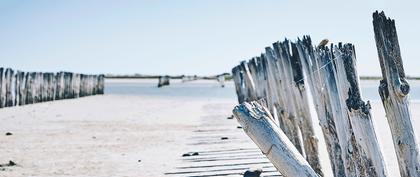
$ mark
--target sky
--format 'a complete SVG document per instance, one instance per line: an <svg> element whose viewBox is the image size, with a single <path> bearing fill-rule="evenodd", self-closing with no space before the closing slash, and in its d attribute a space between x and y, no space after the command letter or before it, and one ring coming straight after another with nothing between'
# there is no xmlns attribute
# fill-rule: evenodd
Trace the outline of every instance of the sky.
<svg viewBox="0 0 420 177"><path fill-rule="evenodd" d="M27 71L68 71L84 73L139 74L187 74L210 75L228 72L241 61L261 54L266 46L270 46L274 42L286 38L294 40L304 35L310 35L315 45L325 37L333 42L353 43L356 48L359 75L372 76L380 76L380 69L374 37L372 22L372 13L376 10L384 10L386 15L395 19L406 74L412 76L420 76L420 36L420 2L415 0L407 1L375 0L319 1L249 0L152 0L148 1L110 0L70 0L66 1L48 0L0 0L0 66Z"/></svg>

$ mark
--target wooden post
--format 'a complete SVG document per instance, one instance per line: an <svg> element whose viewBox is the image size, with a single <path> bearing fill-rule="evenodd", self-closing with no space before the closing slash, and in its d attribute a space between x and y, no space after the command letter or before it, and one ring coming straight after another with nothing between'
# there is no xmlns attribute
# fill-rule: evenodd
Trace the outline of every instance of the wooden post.
<svg viewBox="0 0 420 177"><path fill-rule="evenodd" d="M100 76L99 74L99 94L104 94L105 82L105 75L101 74Z"/></svg>
<svg viewBox="0 0 420 177"><path fill-rule="evenodd" d="M5 74L5 78L6 84L5 82L6 92L6 100L5 107L12 107L13 105L14 98L13 96L13 92L12 88L13 80L14 71L12 69L8 68L7 67Z"/></svg>
<svg viewBox="0 0 420 177"><path fill-rule="evenodd" d="M291 60L291 66L293 73L293 82L292 87L295 91L295 95L297 111L297 116L299 119L299 123L302 135L302 137L306 158L311 166L319 175L324 176L322 170L319 159L318 140L316 136L314 131L312 118L309 107L309 99L306 86L308 87L305 80L300 57L297 47L297 44L291 43L292 54L290 58Z"/></svg>
<svg viewBox="0 0 420 177"><path fill-rule="evenodd" d="M395 149L399 165L400 173L402 177L420 177L420 158L418 145L413 127L409 109L408 96L410 88L408 82L406 81L395 24L395 21L386 17L384 12L379 13L376 11L373 15L373 24L378 54L383 78L380 82L379 91L386 114L391 131Z"/></svg>
<svg viewBox="0 0 420 177"><path fill-rule="evenodd" d="M26 79L25 75L28 73L22 72L18 72L17 75L17 77L19 81L18 93L19 97L18 105L25 105L26 103L26 89L25 91L26 85Z"/></svg>
<svg viewBox="0 0 420 177"><path fill-rule="evenodd" d="M268 110L260 105L255 101L248 103L246 102L236 107L233 111L233 113L248 135L258 146L273 164L284 176L297 177L318 177L318 176L308 163L278 126L273 122L273 118Z"/></svg>
<svg viewBox="0 0 420 177"><path fill-rule="evenodd" d="M266 47L266 55L275 57L276 62L278 79L277 84L279 89L278 97L281 101L282 112L281 116L285 125L286 129L290 130L293 137L292 141L302 155L306 156L304 146L304 142L301 131L297 105L296 94L294 89L293 72L291 66L290 53L289 49L290 47L288 39L282 42L276 42L272 45L274 50L270 51L270 49Z"/></svg>
<svg viewBox="0 0 420 177"><path fill-rule="evenodd" d="M26 97L26 101L25 104L32 104L34 103L33 98L33 84L35 76L35 73L31 72L26 74L26 84L25 82L26 87L25 89L26 95L25 93Z"/></svg>
<svg viewBox="0 0 420 177"><path fill-rule="evenodd" d="M56 79L56 91L55 100L58 100L63 99L64 93L63 94L64 90L64 72L58 72L55 77Z"/></svg>
<svg viewBox="0 0 420 177"><path fill-rule="evenodd" d="M298 40L298 44L297 46L302 65L304 72L307 76L308 85L310 88L318 119L323 132L324 137L328 152L329 152L330 162L334 176L338 177L341 176L346 176L344 166L343 167L342 151L340 145L334 120L332 116L333 111L330 102L328 91L323 84L326 80L324 73L318 70L323 67L320 62L317 58L319 58L319 55L315 53L311 40L310 36L304 36L303 40Z"/></svg>
<svg viewBox="0 0 420 177"><path fill-rule="evenodd" d="M236 92L238 100L239 103L243 103L245 100L245 95L243 87L244 87L242 83L243 83L242 78L243 78L242 75L240 68L240 66L235 66L237 67L232 68L232 76L234 81L235 87Z"/></svg>
<svg viewBox="0 0 420 177"><path fill-rule="evenodd" d="M335 63L337 75L338 89L340 94L341 100L347 111L352 129L351 144L356 147L351 154L353 157L353 161L357 161L357 167L358 175L369 176L386 177L387 173L384 160L379 145L373 124L370 112L370 105L362 100L359 85L358 77L356 67L356 59L354 47L352 44L346 44L343 46L340 44L334 48Z"/></svg>
<svg viewBox="0 0 420 177"><path fill-rule="evenodd" d="M80 97L80 88L81 82L80 84L81 78L80 74L75 74L73 75L72 84L73 94L74 98L76 98Z"/></svg>
<svg viewBox="0 0 420 177"><path fill-rule="evenodd" d="M170 77L168 76L160 76L159 79L158 83L158 87L162 87L170 84Z"/></svg>
<svg viewBox="0 0 420 177"><path fill-rule="evenodd" d="M218 75L217 78L217 80L222 88L225 87L225 76L223 73L222 75Z"/></svg>
<svg viewBox="0 0 420 177"><path fill-rule="evenodd" d="M5 107L6 101L6 93L5 88L6 90L5 84L6 80L5 82L5 76L4 78L5 72L4 68L0 68L0 108L1 108Z"/></svg>
<svg viewBox="0 0 420 177"><path fill-rule="evenodd" d="M47 74L48 76L48 101L53 101L55 98L55 96L56 82L54 73L49 73Z"/></svg>
<svg viewBox="0 0 420 177"><path fill-rule="evenodd" d="M34 103L38 103L42 101L41 97L42 95L42 89L41 82L42 80L40 76L41 73L37 72L35 74L34 83L33 81L34 86L33 89Z"/></svg>

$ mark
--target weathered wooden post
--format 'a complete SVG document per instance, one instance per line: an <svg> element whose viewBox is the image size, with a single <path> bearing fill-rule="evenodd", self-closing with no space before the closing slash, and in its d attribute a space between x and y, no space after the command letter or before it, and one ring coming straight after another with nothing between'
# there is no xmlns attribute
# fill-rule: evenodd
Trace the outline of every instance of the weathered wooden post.
<svg viewBox="0 0 420 177"><path fill-rule="evenodd" d="M222 75L218 75L217 78L217 80L222 88L225 87L225 76L223 73Z"/></svg>
<svg viewBox="0 0 420 177"><path fill-rule="evenodd" d="M290 62L289 42L287 39L283 42L277 42L273 43L273 49L267 47L265 48L266 54L268 60L273 60L272 67L275 74L274 77L274 83L277 93L278 102L280 106L279 107L278 111L280 111L279 118L284 125L283 130L293 143L301 154L305 155L304 147L300 129L299 124L299 119L297 116L297 112L295 96L293 89L293 74L291 69Z"/></svg>
<svg viewBox="0 0 420 177"><path fill-rule="evenodd" d="M102 75L99 75L98 79L99 79L98 83L99 85L99 89L98 94L104 94L105 82L105 75L101 74Z"/></svg>
<svg viewBox="0 0 420 177"><path fill-rule="evenodd" d="M395 24L395 21L386 17L384 12L379 13L376 11L373 15L373 24L378 54L383 78L380 82L379 91L386 114L391 131L395 149L399 165L400 173L402 177L420 177L420 158L418 145L412 123L409 107L408 96L410 89L408 82L406 81L400 50Z"/></svg>
<svg viewBox="0 0 420 177"><path fill-rule="evenodd" d="M170 84L170 77L166 75L167 76L160 76L158 82L158 87L162 87Z"/></svg>
<svg viewBox="0 0 420 177"><path fill-rule="evenodd" d="M26 99L24 100L26 100L25 104L32 104L34 103L33 92L33 84L35 76L35 73L31 72L26 74L26 81L25 86L26 84L25 90L26 94L24 95L26 95Z"/></svg>
<svg viewBox="0 0 420 177"><path fill-rule="evenodd" d="M246 102L234 108L233 113L248 135L253 140L272 163L284 176L297 177L319 177L292 143L276 124L273 122L273 118L268 110L260 105L255 101L250 102Z"/></svg>
<svg viewBox="0 0 420 177"><path fill-rule="evenodd" d="M20 71L16 71L16 74L14 76L14 91L13 89L14 95L14 106L16 106L21 105L20 100L22 99L21 90L24 85L23 81L24 73Z"/></svg>
<svg viewBox="0 0 420 177"><path fill-rule="evenodd" d="M239 66L237 66L232 69L232 77L234 81L236 93L237 93L238 102L241 103L245 101L245 95L243 87L244 87L242 83L243 83L242 78L243 80L243 77Z"/></svg>
<svg viewBox="0 0 420 177"><path fill-rule="evenodd" d="M40 73L42 74L42 78L41 89L42 90L41 95L41 100L42 102L46 102L47 101L48 89L48 77L46 73Z"/></svg>
<svg viewBox="0 0 420 177"><path fill-rule="evenodd" d="M25 105L26 103L26 79L25 75L28 73L22 72L18 72L17 74L17 78L19 81L18 94L19 96L18 105Z"/></svg>
<svg viewBox="0 0 420 177"><path fill-rule="evenodd" d="M80 84L81 79L81 75L79 74L75 74L77 73L73 74L72 85L73 94L74 98L76 98L80 97L80 88L81 82Z"/></svg>
<svg viewBox="0 0 420 177"><path fill-rule="evenodd" d="M12 88L13 80L14 71L12 69L8 68L7 68L5 73L5 77L6 85L5 83L6 91L6 100L5 107L12 107L13 105L14 98L13 96L13 92Z"/></svg>
<svg viewBox="0 0 420 177"><path fill-rule="evenodd" d="M86 79L86 75L82 74L80 74L80 88L79 95L80 97L84 97L85 95Z"/></svg>
<svg viewBox="0 0 420 177"><path fill-rule="evenodd" d="M334 48L335 63L337 75L338 87L341 99L341 102L348 114L351 127L351 144L356 148L351 154L353 156L353 161L357 161L357 165L356 170L358 171L358 175L367 176L374 176L383 177L387 176L385 165L377 137L374 128L370 112L370 105L362 100L359 85L358 77L356 67L356 59L354 47L352 44L346 44L343 46L340 44Z"/></svg>
<svg viewBox="0 0 420 177"><path fill-rule="evenodd" d="M57 72L55 78L57 79L55 79L56 81L56 85L55 100L58 100L63 99L64 95L64 72Z"/></svg>
<svg viewBox="0 0 420 177"><path fill-rule="evenodd" d="M291 43L292 54L290 58L291 60L291 66L293 73L293 81L292 88L294 88L295 94L294 98L296 99L297 115L299 119L299 124L301 131L302 137L306 158L306 159L311 166L319 175L324 176L322 170L320 163L318 145L318 139L315 135L312 118L309 107L309 99L307 87L310 86L306 83L304 76L301 59L297 48L297 44Z"/></svg>
<svg viewBox="0 0 420 177"><path fill-rule="evenodd" d="M0 108L1 108L5 107L6 98L5 83L4 70L5 72L4 68L0 68Z"/></svg>
<svg viewBox="0 0 420 177"><path fill-rule="evenodd" d="M307 76L308 86L309 84L318 119L323 132L324 137L329 154L330 160L331 165L334 176L338 177L341 176L345 176L345 169L343 163L342 152L337 134L337 130L332 114L333 111L330 102L328 91L324 84L327 78L325 76L324 72L320 69L324 67L320 62L319 58L319 54L315 53L315 51L312 45L311 40L309 36L304 36L303 40L298 40L298 50L302 63L302 67Z"/></svg>
<svg viewBox="0 0 420 177"><path fill-rule="evenodd" d="M53 101L55 98L55 94L56 84L55 77L54 73L47 73L48 79L48 95L47 100L49 101Z"/></svg>

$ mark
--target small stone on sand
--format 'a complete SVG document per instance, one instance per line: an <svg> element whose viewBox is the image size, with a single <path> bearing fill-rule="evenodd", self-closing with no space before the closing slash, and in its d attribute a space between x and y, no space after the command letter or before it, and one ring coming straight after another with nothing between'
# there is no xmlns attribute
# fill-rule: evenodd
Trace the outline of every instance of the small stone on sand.
<svg viewBox="0 0 420 177"><path fill-rule="evenodd" d="M192 155L190 153L186 153L181 156L183 157L187 157Z"/></svg>
<svg viewBox="0 0 420 177"><path fill-rule="evenodd" d="M198 152L194 152L193 154L192 152L192 156L196 156L200 154Z"/></svg>
<svg viewBox="0 0 420 177"><path fill-rule="evenodd" d="M14 135L10 132L8 132L4 135L9 136Z"/></svg>
<svg viewBox="0 0 420 177"><path fill-rule="evenodd" d="M15 166L16 164L16 163L10 160L8 164L8 166Z"/></svg>
<svg viewBox="0 0 420 177"><path fill-rule="evenodd" d="M227 140L229 138L227 137L221 137L221 140Z"/></svg>
<svg viewBox="0 0 420 177"><path fill-rule="evenodd" d="M262 169L258 169L260 168L256 169L250 169L246 171L245 172L243 176L246 177L260 177L261 173L262 173Z"/></svg>

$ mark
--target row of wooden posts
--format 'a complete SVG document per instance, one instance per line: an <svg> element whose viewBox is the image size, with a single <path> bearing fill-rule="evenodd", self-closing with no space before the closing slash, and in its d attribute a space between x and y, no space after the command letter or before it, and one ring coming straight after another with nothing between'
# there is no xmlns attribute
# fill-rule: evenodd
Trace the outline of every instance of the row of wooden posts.
<svg viewBox="0 0 420 177"><path fill-rule="evenodd" d="M370 110L370 103L362 100L356 64L355 46L351 44L326 45L313 46L310 36L306 36L294 42L287 40L280 42L275 42L272 47L267 47L264 53L231 69L240 105L232 110L245 131L282 174L286 176L324 176L324 172L320 165L319 148L327 148L334 177L351 177L356 176L383 177L387 176L387 171L382 153L374 127ZM400 171L401 177L420 177L420 159L418 147L410 115L407 96L410 89L404 73L394 20L387 18L384 13L374 12L373 17L373 24L379 59L383 77L379 85L379 92L384 106L391 131ZM313 120L317 116L327 147L319 147L317 138L314 133ZM310 108L312 104L315 108L317 115L311 115Z"/></svg>
<svg viewBox="0 0 420 177"><path fill-rule="evenodd" d="M9 68L0 68L0 108L7 107L18 106L42 102L65 99L75 98L99 94L104 94L104 75L89 75L66 72L51 73L15 71Z"/></svg>

